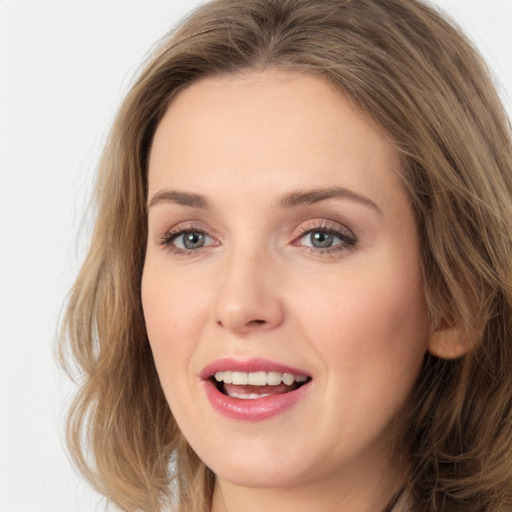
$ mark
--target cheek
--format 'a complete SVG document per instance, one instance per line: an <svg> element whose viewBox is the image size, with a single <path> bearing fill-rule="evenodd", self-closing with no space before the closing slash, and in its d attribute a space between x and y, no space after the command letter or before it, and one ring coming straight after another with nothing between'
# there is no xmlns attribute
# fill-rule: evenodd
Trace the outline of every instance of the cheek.
<svg viewBox="0 0 512 512"><path fill-rule="evenodd" d="M194 416L188 410L189 405L182 400L189 395L191 378L189 374L190 360L196 348L200 330L204 319L201 314L202 308L198 301L198 296L191 292L195 286L188 286L174 273L170 273L167 268L163 270L154 265L146 264L142 277L141 290L142 303L147 333L159 379L164 393L175 418Z"/></svg>
<svg viewBox="0 0 512 512"><path fill-rule="evenodd" d="M397 265L373 265L369 263L358 270L350 269L323 282L323 286L316 287L311 283L308 295L295 292L294 297L303 297L295 303L302 313L295 315L302 319L301 329L306 333L310 342L321 355L327 368L335 364L342 375L349 373L354 380L368 381L369 376L383 384L401 385L397 375L409 382L415 379L427 347L428 331L427 312L418 266L393 258Z"/></svg>
<svg viewBox="0 0 512 512"><path fill-rule="evenodd" d="M199 284L190 279L183 281L176 273L164 272L147 264L143 273L141 287L142 302L147 332L157 368L160 372L163 367L186 368L185 364L195 347L207 316L204 302L205 294L195 293Z"/></svg>

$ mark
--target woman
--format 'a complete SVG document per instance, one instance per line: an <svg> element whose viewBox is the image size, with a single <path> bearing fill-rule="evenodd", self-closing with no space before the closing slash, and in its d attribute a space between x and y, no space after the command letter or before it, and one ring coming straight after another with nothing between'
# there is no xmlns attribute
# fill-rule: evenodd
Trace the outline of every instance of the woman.
<svg viewBox="0 0 512 512"><path fill-rule="evenodd" d="M90 251L72 294L65 325L72 354L84 378L69 418L68 439L77 464L97 489L124 510L156 511L172 501L175 510L231 510L495 511L512 509L511 317L512 154L509 123L482 62L462 34L430 8L417 0L216 0L196 11L156 52L129 93L119 113L103 157L97 189L98 217Z"/></svg>

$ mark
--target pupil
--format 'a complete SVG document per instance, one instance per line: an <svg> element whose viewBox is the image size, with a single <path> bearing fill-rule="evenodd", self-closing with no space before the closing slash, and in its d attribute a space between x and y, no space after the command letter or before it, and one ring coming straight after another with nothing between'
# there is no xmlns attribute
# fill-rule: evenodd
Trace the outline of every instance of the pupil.
<svg viewBox="0 0 512 512"><path fill-rule="evenodd" d="M184 240L183 241L184 247L188 249L193 249L201 247L204 245L204 234L197 232L191 232L183 235Z"/></svg>
<svg viewBox="0 0 512 512"><path fill-rule="evenodd" d="M332 246L333 240L333 234L325 232L318 231L312 233L310 239L311 237L311 242L314 247L319 248L327 248Z"/></svg>

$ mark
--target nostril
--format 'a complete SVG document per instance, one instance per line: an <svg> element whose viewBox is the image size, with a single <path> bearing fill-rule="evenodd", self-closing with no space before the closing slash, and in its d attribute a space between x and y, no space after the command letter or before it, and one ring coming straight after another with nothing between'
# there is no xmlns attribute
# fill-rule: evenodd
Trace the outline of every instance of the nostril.
<svg viewBox="0 0 512 512"><path fill-rule="evenodd" d="M256 319L255 320L251 320L237 327L237 329L241 329L254 328L267 325L268 323L266 320ZM223 320L219 320L216 322L218 326L223 327L228 327L229 324L226 324L221 321Z"/></svg>
<svg viewBox="0 0 512 512"><path fill-rule="evenodd" d="M266 323L266 322L267 321L263 320L255 319L257 320L253 320L249 322L248 321L248 325L262 325Z"/></svg>

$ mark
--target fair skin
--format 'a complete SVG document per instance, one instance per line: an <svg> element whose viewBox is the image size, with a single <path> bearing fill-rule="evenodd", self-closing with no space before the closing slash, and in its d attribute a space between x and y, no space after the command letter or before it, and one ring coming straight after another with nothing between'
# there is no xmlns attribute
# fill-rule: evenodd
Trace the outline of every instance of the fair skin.
<svg viewBox="0 0 512 512"><path fill-rule="evenodd" d="M178 94L158 126L150 154L148 184L148 243L142 282L142 300L149 339L163 390L179 427L197 454L217 474L212 511L323 511L380 512L403 482L403 470L392 464L395 420L414 383L430 341L414 216L398 177L398 157L381 130L361 115L322 79L299 74L269 70L200 80ZM222 400L228 388L203 375L205 368L227 359L242 366L256 359L290 367L308 381L295 394L299 397L282 410L260 415L257 403L273 403L271 398L230 398L231 403L243 403L255 414L232 416L213 406L206 388ZM253 392L258 386L236 388Z"/></svg>

